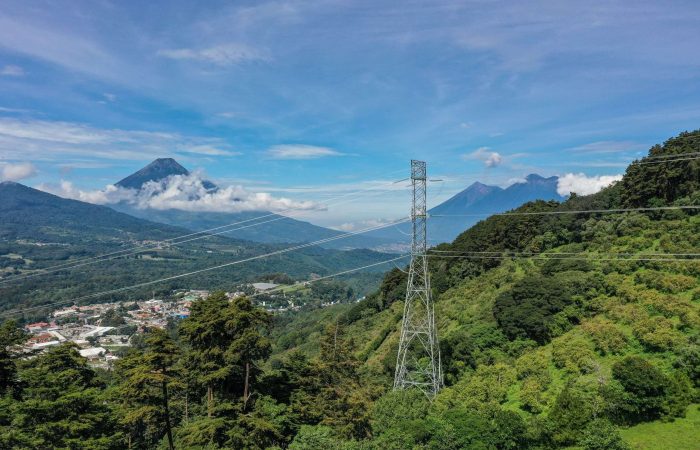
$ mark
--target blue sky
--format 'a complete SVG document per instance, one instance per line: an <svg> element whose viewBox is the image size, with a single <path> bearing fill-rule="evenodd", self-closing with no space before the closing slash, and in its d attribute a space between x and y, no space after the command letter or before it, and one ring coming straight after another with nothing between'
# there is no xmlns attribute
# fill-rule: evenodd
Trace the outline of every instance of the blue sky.
<svg viewBox="0 0 700 450"><path fill-rule="evenodd" d="M477 181L505 185L534 172L545 176L583 173L588 177L619 174L634 157L681 131L700 128L700 6L697 1L400 1L275 1L271 2L109 1L3 1L0 10L0 176L36 186L71 181L73 189L100 190L158 157L170 156L223 185L241 185L248 191L321 203L332 197L405 176L410 158L426 159L431 174L446 181L432 188L432 204ZM404 215L408 209L406 193L395 191L366 201L299 215L322 225L351 227L355 224Z"/></svg>

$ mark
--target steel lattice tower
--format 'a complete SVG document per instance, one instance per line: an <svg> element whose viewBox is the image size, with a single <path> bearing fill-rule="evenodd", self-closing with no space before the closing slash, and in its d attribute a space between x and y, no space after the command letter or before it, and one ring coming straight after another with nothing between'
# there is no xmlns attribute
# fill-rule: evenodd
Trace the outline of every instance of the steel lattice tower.
<svg viewBox="0 0 700 450"><path fill-rule="evenodd" d="M433 397L443 385L438 339L435 327L434 311L431 293L427 259L427 235L426 187L427 183L426 162L411 160L411 179L413 187L413 197L411 217L413 229L412 252L398 353L394 384L395 391L413 386L420 388L429 398Z"/></svg>

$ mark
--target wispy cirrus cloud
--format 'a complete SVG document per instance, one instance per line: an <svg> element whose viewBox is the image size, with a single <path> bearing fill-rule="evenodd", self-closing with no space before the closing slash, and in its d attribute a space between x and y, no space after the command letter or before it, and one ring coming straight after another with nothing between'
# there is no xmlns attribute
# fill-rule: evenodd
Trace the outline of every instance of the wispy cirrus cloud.
<svg viewBox="0 0 700 450"><path fill-rule="evenodd" d="M342 156L346 154L327 147L298 144L288 144L286 145L277 145L272 147L267 150L266 154L270 159L289 160L306 160L334 156Z"/></svg>
<svg viewBox="0 0 700 450"><path fill-rule="evenodd" d="M230 150L230 145L223 139L215 137L192 137L173 132L97 128L81 123L0 117L0 153L7 159L20 160L65 161L66 157L81 158L142 161L158 157L171 156L175 153L186 154L200 154L210 156L233 156L238 153Z"/></svg>
<svg viewBox="0 0 700 450"><path fill-rule="evenodd" d="M250 46L246 44L238 43L229 43L200 49L184 48L159 50L157 55L175 60L191 60L209 63L220 66L229 66L245 62L258 61L270 61L271 57L267 51Z"/></svg>
<svg viewBox="0 0 700 450"><path fill-rule="evenodd" d="M593 153L597 154L604 153L618 153L633 152L645 150L648 147L644 144L632 141L597 141L571 148L572 151L584 153Z"/></svg>
<svg viewBox="0 0 700 450"><path fill-rule="evenodd" d="M94 40L75 32L76 30L69 31L53 26L55 21L44 22L40 20L29 19L24 16L20 17L0 14L0 47L73 70L116 79L123 78L123 73L119 73L118 68L123 68L117 58Z"/></svg>
<svg viewBox="0 0 700 450"><path fill-rule="evenodd" d="M4 65L0 70L0 76L16 77L20 77L25 75L25 71L22 67L15 65Z"/></svg>
<svg viewBox="0 0 700 450"><path fill-rule="evenodd" d="M241 152L226 150L210 145L197 145L190 147L186 147L180 150L180 152L197 154L211 156L238 156L242 154Z"/></svg>

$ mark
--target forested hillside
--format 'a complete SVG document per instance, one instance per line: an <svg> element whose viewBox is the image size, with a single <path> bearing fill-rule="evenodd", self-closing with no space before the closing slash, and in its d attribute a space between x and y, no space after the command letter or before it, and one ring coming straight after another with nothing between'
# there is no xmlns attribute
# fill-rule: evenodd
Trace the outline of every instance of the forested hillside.
<svg viewBox="0 0 700 450"><path fill-rule="evenodd" d="M20 358L12 346L23 338L10 322L0 329L0 447L14 448L112 448L483 449L563 448L606 449L644 448L695 449L700 441L700 279L700 217L696 209L676 207L700 205L700 161L689 156L700 152L700 131L683 134L651 149L650 156L632 164L621 182L592 196L571 198L565 202L530 202L507 215L490 217L429 253L446 386L431 403L420 391L390 392L406 281L402 270L388 272L380 289L361 303L277 318L254 308L245 297L229 303L222 294L193 303L190 317L163 331L154 330L109 373L93 372L70 346L60 346L33 359Z"/></svg>

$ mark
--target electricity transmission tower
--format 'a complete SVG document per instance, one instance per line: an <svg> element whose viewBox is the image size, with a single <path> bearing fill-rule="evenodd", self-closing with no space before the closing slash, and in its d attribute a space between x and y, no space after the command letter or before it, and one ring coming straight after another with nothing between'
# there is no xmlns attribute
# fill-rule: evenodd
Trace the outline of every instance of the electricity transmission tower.
<svg viewBox="0 0 700 450"><path fill-rule="evenodd" d="M419 388L430 398L434 397L443 384L439 346L435 324L426 252L427 248L426 224L427 220L426 201L426 162L411 160L411 178L413 189L413 197L411 218L413 227L412 252L397 360L394 383L394 390L403 389L414 386Z"/></svg>

